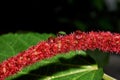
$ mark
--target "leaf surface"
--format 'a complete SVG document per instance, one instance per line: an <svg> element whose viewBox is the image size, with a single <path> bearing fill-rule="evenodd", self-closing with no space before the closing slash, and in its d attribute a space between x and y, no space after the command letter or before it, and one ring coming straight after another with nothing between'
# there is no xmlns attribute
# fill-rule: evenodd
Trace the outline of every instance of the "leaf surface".
<svg viewBox="0 0 120 80"><path fill-rule="evenodd" d="M97 66L95 66L93 62L94 62L93 59L86 55L86 52L82 51L71 51L67 53L60 54L49 59L46 59L29 66L21 70L21 71L14 75L7 78L6 80L68 80L66 79L71 80L101 80L103 75L103 72L102 68L99 68L98 70ZM36 44L40 41L45 40L49 37L53 35L51 34L41 34L35 33L17 34L18 33L14 34L10 33L5 35L0 36L0 62L1 62L12 56L16 55L20 52L26 49L31 46Z"/></svg>

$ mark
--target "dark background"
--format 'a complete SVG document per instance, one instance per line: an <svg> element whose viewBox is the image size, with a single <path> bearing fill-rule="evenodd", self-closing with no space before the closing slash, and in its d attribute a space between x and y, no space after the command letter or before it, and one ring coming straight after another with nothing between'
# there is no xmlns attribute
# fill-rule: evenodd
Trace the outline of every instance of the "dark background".
<svg viewBox="0 0 120 80"><path fill-rule="evenodd" d="M79 29L83 31L92 31L90 30L99 31L97 30L116 32L120 32L120 19L118 15L119 15L120 8L119 2L117 2L114 4L112 1L113 6L109 5L111 3L107 3L103 0L97 0L99 1L93 0L70 0L47 0L37 1L33 0L32 2L18 1L16 1L16 3L9 4L9 2L5 5L8 7L4 8L4 6L2 11L1 9L1 26L0 33L14 32L21 31L34 31L42 33L44 32L49 33L58 33L56 32L63 30L61 31L70 32ZM115 9L114 6L115 5L116 5Z"/></svg>
<svg viewBox="0 0 120 80"><path fill-rule="evenodd" d="M3 8L1 11L1 17L0 34L3 34L11 32L23 32L30 31L42 33L55 33L55 34L60 31L64 31L68 33L72 32L79 29L79 30L84 31L92 31L90 30L97 31L108 31L120 33L120 20L119 16L120 12L120 2L116 2L116 3L111 0L111 4L110 2L106 2L109 0L43 0L37 1L33 0L32 2L18 1L13 3L11 2L6 4L6 6L2 6ZM120 62L120 57L115 55L111 55L110 61L109 65L105 68L106 73L112 75L117 78L120 78L119 74L120 70L119 66ZM116 62L116 58L117 60L119 62ZM114 63L114 67L113 65Z"/></svg>

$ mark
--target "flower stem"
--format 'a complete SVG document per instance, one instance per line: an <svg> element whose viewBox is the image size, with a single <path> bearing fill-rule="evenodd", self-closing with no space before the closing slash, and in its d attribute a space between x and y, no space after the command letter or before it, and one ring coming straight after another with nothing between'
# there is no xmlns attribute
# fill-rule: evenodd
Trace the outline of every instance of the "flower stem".
<svg viewBox="0 0 120 80"><path fill-rule="evenodd" d="M103 78L103 80L118 80L104 73Z"/></svg>

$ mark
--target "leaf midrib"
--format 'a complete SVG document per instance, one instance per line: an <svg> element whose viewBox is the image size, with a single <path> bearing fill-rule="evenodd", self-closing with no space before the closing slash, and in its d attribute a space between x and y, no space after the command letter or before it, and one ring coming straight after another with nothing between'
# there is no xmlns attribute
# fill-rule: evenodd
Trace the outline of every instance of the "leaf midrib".
<svg viewBox="0 0 120 80"><path fill-rule="evenodd" d="M63 77L68 76L79 73L84 72L86 72L80 76L82 76L94 70L88 69L81 69L83 70L79 69L78 70L74 70L74 71L63 74L59 75L60 76L56 76L46 77L50 79L50 80L53 79ZM44 80L46 80L45 78Z"/></svg>

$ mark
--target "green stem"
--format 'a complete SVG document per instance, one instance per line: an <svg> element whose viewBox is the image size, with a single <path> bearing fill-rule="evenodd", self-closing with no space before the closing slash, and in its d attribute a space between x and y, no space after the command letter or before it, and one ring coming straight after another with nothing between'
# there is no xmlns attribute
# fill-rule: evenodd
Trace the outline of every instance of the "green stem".
<svg viewBox="0 0 120 80"><path fill-rule="evenodd" d="M103 80L118 80L104 73L103 78Z"/></svg>
<svg viewBox="0 0 120 80"><path fill-rule="evenodd" d="M103 78L103 80L118 80L104 73ZM90 66L81 66L86 69L90 69L94 70L98 69L97 65L94 65Z"/></svg>

